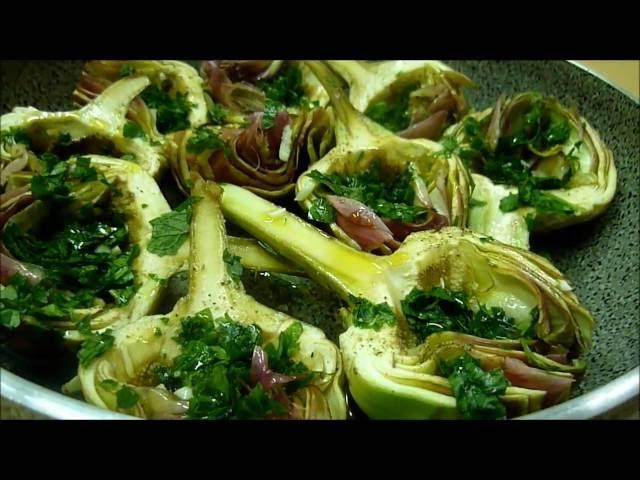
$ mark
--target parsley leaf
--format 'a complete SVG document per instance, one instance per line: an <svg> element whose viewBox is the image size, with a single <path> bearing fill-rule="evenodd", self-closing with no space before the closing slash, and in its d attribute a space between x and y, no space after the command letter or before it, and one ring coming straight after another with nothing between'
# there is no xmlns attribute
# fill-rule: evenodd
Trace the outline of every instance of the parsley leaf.
<svg viewBox="0 0 640 480"><path fill-rule="evenodd" d="M540 158L536 152L543 152L567 142L570 137L571 129L567 119L561 116L540 97L534 97L529 105L512 113L509 119L510 129L502 134L495 149L490 149L486 139L486 132L490 118L486 118L481 121L470 117L463 122L463 129L468 145L460 151L460 155L466 162L473 161L478 171L495 182L517 186L519 191L501 199L500 208L503 212L513 211L522 206L535 207L538 211L572 216L575 212L575 206L543 190L563 188L569 181L576 168L573 151L580 146L576 144L565 158L570 167L562 178L533 176L532 169Z"/></svg>
<svg viewBox="0 0 640 480"><path fill-rule="evenodd" d="M409 328L421 341L434 333L445 331L454 331L489 339L506 338L516 339L521 336L512 318L507 315L504 310L498 307L487 308L481 304L478 311L474 312L468 307L469 300L466 294L439 287L434 287L427 291L414 288L401 302L402 310L406 317Z"/></svg>
<svg viewBox="0 0 640 480"><path fill-rule="evenodd" d="M410 122L409 101L410 95L417 87L414 83L405 87L397 94L384 101L379 101L371 104L365 111L365 115L389 130L393 132L398 132L404 130L409 126Z"/></svg>
<svg viewBox="0 0 640 480"><path fill-rule="evenodd" d="M107 300L114 297L117 304L126 304L137 289L134 283L135 275L131 265L140 251L137 246L128 247L128 232L122 220L116 217L93 218L89 217L77 220L66 218L62 220L54 216L45 222L48 232L46 238L40 238L29 232L22 232L16 224L11 224L6 227L3 240L10 252L19 260L44 267L46 274L44 282L36 286L20 285L20 297L26 302L22 308L23 313L49 316L64 311L67 315L72 308L84 308L92 306L97 296ZM27 302L35 293L41 301ZM46 287L50 289L44 296L39 290ZM44 307L51 304L61 307L55 310L52 305L47 311Z"/></svg>
<svg viewBox="0 0 640 480"><path fill-rule="evenodd" d="M512 193L501 199L499 207L502 212L510 212L517 209L520 205L519 196L517 193Z"/></svg>
<svg viewBox="0 0 640 480"><path fill-rule="evenodd" d="M531 206L543 212L553 212L564 215L571 215L575 212L575 208L571 204L560 198L550 193L545 192L536 188L533 180L529 179L520 183L518 187L518 193L511 194L501 199L499 207L502 212L509 212L515 210L521 206Z"/></svg>
<svg viewBox="0 0 640 480"><path fill-rule="evenodd" d="M123 387L119 389L116 395L117 401L117 407L123 409L128 409L132 407L137 404L140 398L139 394L132 388L127 386L123 386Z"/></svg>
<svg viewBox="0 0 640 480"><path fill-rule="evenodd" d="M219 104L214 102L210 102L212 103L208 105L208 118L212 125L225 125L226 121L227 114L226 109Z"/></svg>
<svg viewBox="0 0 640 480"><path fill-rule="evenodd" d="M283 404L272 399L265 391L261 384L257 384L246 396L240 397L235 407L237 416L244 419L253 420L264 419L268 413L279 415L286 413L286 409Z"/></svg>
<svg viewBox="0 0 640 480"><path fill-rule="evenodd" d="M459 153L460 147L459 143L457 141L454 137L449 135L446 135L441 138L439 142L443 148L440 152L436 152L446 158L452 157L451 155Z"/></svg>
<svg viewBox="0 0 640 480"><path fill-rule="evenodd" d="M20 313L18 310L6 308L3 308L0 314L0 325L8 329L14 329L18 327L21 322Z"/></svg>
<svg viewBox="0 0 640 480"><path fill-rule="evenodd" d="M191 153L200 154L206 150L213 151L221 150L225 148L225 143L214 130L204 127L198 127L189 138L187 142L187 151Z"/></svg>
<svg viewBox="0 0 640 480"><path fill-rule="evenodd" d="M285 110L285 106L281 103L268 98L266 99L262 120L262 128L267 129L272 128L274 124L275 118L279 112Z"/></svg>
<svg viewBox="0 0 640 480"><path fill-rule="evenodd" d="M283 386L273 385L267 389L251 375L253 357L262 340L260 330L257 326L238 323L227 317L214 319L209 309L182 320L181 328L176 339L181 345L181 352L170 366L159 365L154 368L155 380L173 391L187 385L193 393L187 414L190 418L203 419L250 419L287 414L287 409L280 399L282 394L290 395L313 376L304 365L290 359L299 349L299 339L302 333L302 325L297 321L280 334L276 344L270 343L263 348L268 362L268 369L272 372L296 375L298 379Z"/></svg>
<svg viewBox="0 0 640 480"><path fill-rule="evenodd" d="M536 217L535 213L530 213L525 216L525 220L527 227L528 231L533 232L535 228Z"/></svg>
<svg viewBox="0 0 640 480"><path fill-rule="evenodd" d="M113 393L113 392L117 392L118 386L119 388L119 383L116 381L112 379L105 379L100 382L100 386L106 390Z"/></svg>
<svg viewBox="0 0 640 480"><path fill-rule="evenodd" d="M482 369L478 360L466 352L451 362L439 361L440 372L447 377L455 395L457 408L464 418L469 419L493 420L506 418L506 408L498 397L504 394L510 384L500 369L495 369L487 372Z"/></svg>
<svg viewBox="0 0 640 480"><path fill-rule="evenodd" d="M121 78L122 77L126 77L131 75L135 72L135 68L130 64L126 64L126 63L121 66L119 73Z"/></svg>
<svg viewBox="0 0 640 480"><path fill-rule="evenodd" d="M263 90L267 99L284 106L299 106L304 96L302 88L302 73L299 67L294 64L289 64L283 68L271 79L257 82L257 87ZM263 128L271 128L266 126Z"/></svg>
<svg viewBox="0 0 640 480"><path fill-rule="evenodd" d="M522 338L532 339L536 338L537 332L536 334L537 327L539 320L540 315L538 306L535 306L530 312L531 321L527 327L522 334Z"/></svg>
<svg viewBox="0 0 640 480"><path fill-rule="evenodd" d="M76 327L79 332L80 333L86 335L91 335L92 334L90 318L89 315L76 323Z"/></svg>
<svg viewBox="0 0 640 480"><path fill-rule="evenodd" d="M357 298L352 296L350 299L351 307L351 316L353 325L360 328L369 328L378 331L385 325L393 325L397 322L395 316L390 306L386 303L374 304L363 298Z"/></svg>
<svg viewBox="0 0 640 480"><path fill-rule="evenodd" d="M427 209L413 205L416 194L412 186L413 176L408 166L399 174L393 175L383 172L379 160L374 160L367 171L354 175L324 174L316 170L310 171L307 175L330 189L337 195L353 199L362 202L383 218L409 223L419 222L424 219L427 213Z"/></svg>
<svg viewBox="0 0 640 480"><path fill-rule="evenodd" d="M62 161L54 154L47 152L41 155L40 159L45 166L45 170L43 174L33 176L31 180L31 193L36 200L66 202L70 200L70 187L66 184L69 171L68 164Z"/></svg>
<svg viewBox="0 0 640 480"><path fill-rule="evenodd" d="M242 278L243 269L240 257L232 254L226 249L223 254L223 259L226 264L227 271L234 281L238 281Z"/></svg>
<svg viewBox="0 0 640 480"><path fill-rule="evenodd" d="M29 134L27 130L17 127L13 127L13 128L0 132L0 143L4 145L9 145L13 143L18 144L22 144L31 149L31 142Z"/></svg>
<svg viewBox="0 0 640 480"><path fill-rule="evenodd" d="M173 97L167 92L155 85L150 85L142 92L141 96L145 103L151 108L156 109L156 125L159 132L164 134L176 131L185 130L190 127L189 115L192 105L187 100L187 95L183 93L178 93Z"/></svg>
<svg viewBox="0 0 640 480"><path fill-rule="evenodd" d="M162 215L150 222L152 226L152 237L148 247L149 251L159 256L175 255L181 246L188 237L190 230L192 215L192 207L201 199L198 197L190 197L172 211Z"/></svg>
<svg viewBox="0 0 640 480"><path fill-rule="evenodd" d="M471 198L469 204L469 205L471 208L476 207L482 207L487 205L487 202L485 201L479 200L475 198Z"/></svg>
<svg viewBox="0 0 640 480"><path fill-rule="evenodd" d="M75 167L70 176L75 179L79 180L83 182L95 181L98 177L98 173L95 168L90 166L91 162L90 157L78 156L76 159Z"/></svg>
<svg viewBox="0 0 640 480"><path fill-rule="evenodd" d="M162 286L166 286L169 280L166 278L162 278L156 274L154 273L150 273L149 276L149 278L157 282L158 284Z"/></svg>
<svg viewBox="0 0 640 480"><path fill-rule="evenodd" d="M100 356L112 348L114 343L115 338L111 334L111 330L108 330L103 333L94 335L83 342L81 347L77 354L79 361L82 366L87 366L96 358Z"/></svg>
<svg viewBox="0 0 640 480"><path fill-rule="evenodd" d="M66 133L61 133L58 138L57 143L62 146L69 146L72 142L72 138L70 134L65 132Z"/></svg>
<svg viewBox="0 0 640 480"><path fill-rule="evenodd" d="M281 333L278 339L277 345L271 344L266 345L265 352L267 353L270 365L273 370L284 373L292 373L292 367L296 369L297 365L291 363L291 358L298 352L299 348L298 341L303 332L303 328L300 322L294 322L286 329Z"/></svg>
<svg viewBox="0 0 640 480"><path fill-rule="evenodd" d="M320 197L313 200L308 214L309 218L318 222L325 223L329 224L335 222L336 216L335 210L327 199L323 197Z"/></svg>
<svg viewBox="0 0 640 480"><path fill-rule="evenodd" d="M142 127L138 123L130 121L127 121L123 128L123 136L127 138L145 138L146 136Z"/></svg>

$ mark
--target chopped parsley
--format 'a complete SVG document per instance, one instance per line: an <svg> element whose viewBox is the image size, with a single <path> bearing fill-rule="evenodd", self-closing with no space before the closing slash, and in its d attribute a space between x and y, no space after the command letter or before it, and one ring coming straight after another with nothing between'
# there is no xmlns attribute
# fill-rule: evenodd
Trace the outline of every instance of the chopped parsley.
<svg viewBox="0 0 640 480"><path fill-rule="evenodd" d="M335 222L336 216L335 210L327 199L323 197L320 197L313 200L310 207L308 214L309 218L313 220L321 223L325 223L329 224Z"/></svg>
<svg viewBox="0 0 640 480"><path fill-rule="evenodd" d="M102 333L93 335L88 339L84 341L77 355L81 366L86 366L90 365L92 361L111 349L113 346L115 338L114 338L110 329Z"/></svg>
<svg viewBox="0 0 640 480"><path fill-rule="evenodd" d="M338 195L356 200L366 205L382 218L409 223L415 223L426 218L427 209L414 205L415 194L412 184L413 178L411 170L408 166L399 175L389 175L384 173L378 160L374 160L366 171L352 175L343 175L334 173L324 174L316 170L311 171L306 175L324 185Z"/></svg>
<svg viewBox="0 0 640 480"><path fill-rule="evenodd" d="M409 328L417 337L421 341L434 333L445 331L453 331L490 339L515 339L523 337L524 333L516 327L514 319L508 316L502 308L480 305L477 311L473 311L469 306L469 298L465 293L453 291L442 287L434 287L427 291L414 288L400 303L407 320Z"/></svg>
<svg viewBox="0 0 640 480"><path fill-rule="evenodd" d="M227 271L234 281L238 281L241 279L243 271L243 267L241 263L241 259L239 256L231 254L226 248L223 254L223 259L226 265Z"/></svg>
<svg viewBox="0 0 640 480"><path fill-rule="evenodd" d="M465 419L488 420L506 419L506 409L499 396L504 394L510 384L500 369L486 371L481 368L478 360L466 353L449 362L439 361L439 368L442 374L447 377L452 388L456 399L456 407Z"/></svg>
<svg viewBox="0 0 640 480"><path fill-rule="evenodd" d="M409 102L410 94L418 87L414 83L405 87L395 95L385 101L379 101L371 104L365 111L365 115L392 132L398 132L408 128L410 121L410 115Z"/></svg>
<svg viewBox="0 0 640 480"><path fill-rule="evenodd" d="M139 394L132 388L127 386L124 386L118 390L116 395L117 403L117 407L123 409L128 409L132 407L137 404L140 398Z"/></svg>
<svg viewBox="0 0 640 480"><path fill-rule="evenodd" d="M187 151L191 153L199 154L205 151L215 151L225 149L225 143L214 130L206 127L198 127L189 138L187 142Z"/></svg>
<svg viewBox="0 0 640 480"><path fill-rule="evenodd" d="M121 78L122 77L126 77L131 75L135 73L135 68L130 64L124 63L121 67L119 73Z"/></svg>
<svg viewBox="0 0 640 480"><path fill-rule="evenodd" d="M369 328L378 331L386 325L393 325L397 322L395 316L390 306L386 303L374 304L363 298L352 297L350 298L351 308L351 317L353 325L360 328Z"/></svg>
<svg viewBox="0 0 640 480"><path fill-rule="evenodd" d="M127 121L123 128L123 136L127 138L145 138L146 136L142 127L137 123L131 121Z"/></svg>
<svg viewBox="0 0 640 480"><path fill-rule="evenodd" d="M281 400L283 395L291 395L314 376L304 365L291 359L299 349L299 340L303 326L297 321L280 334L276 344L263 345L270 371L282 374L296 375L296 380L280 385L270 385L268 389L261 383L252 378L251 372L254 350L262 346L262 333L257 326L238 323L227 316L215 320L208 309L197 314L182 320L181 329L176 339L182 346L181 354L175 358L171 366L158 365L154 370L157 382L163 384L172 391L186 386L191 388L193 396L190 401L187 416L194 419L258 419L268 417L280 417L288 412Z"/></svg>
<svg viewBox="0 0 640 480"><path fill-rule="evenodd" d="M271 79L257 82L257 87L264 91L266 98L276 103L286 106L296 106L300 105L304 97L304 92L302 88L302 73L299 67L294 64L288 64L279 70L279 72Z"/></svg>
<svg viewBox="0 0 640 480"><path fill-rule="evenodd" d="M500 209L506 213L524 206L534 207L541 212L555 213L568 216L575 213L575 206L544 190L563 188L569 181L577 168L573 152L579 148L582 142L576 142L570 153L564 157L569 167L562 178L533 176L533 169L541 157L536 152L544 152L564 144L569 140L571 131L568 120L549 108L541 97L535 97L528 106L510 117L510 132L505 132L498 140L495 150L491 149L486 138L486 131L490 121L490 116L480 121L472 117L467 118L462 125L467 145L463 147L456 147L460 157L468 163L474 165L477 171L498 183L513 185L518 187L518 191L503 198L500 203Z"/></svg>
<svg viewBox="0 0 640 480"><path fill-rule="evenodd" d="M176 93L174 97L156 85L150 85L142 92L141 96L148 107L156 110L156 126L159 132L164 134L176 131L185 130L190 127L189 115L192 105L187 99L187 95L183 93Z"/></svg>

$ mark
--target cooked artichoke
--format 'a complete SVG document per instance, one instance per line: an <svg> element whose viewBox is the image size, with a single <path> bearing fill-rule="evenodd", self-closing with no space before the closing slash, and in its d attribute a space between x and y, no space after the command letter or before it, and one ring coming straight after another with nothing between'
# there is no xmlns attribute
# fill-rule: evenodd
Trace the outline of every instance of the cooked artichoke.
<svg viewBox="0 0 640 480"><path fill-rule="evenodd" d="M593 317L578 301L563 275L546 260L528 251L508 246L477 234L450 227L436 232L412 233L396 252L388 256L377 256L356 250L328 236L298 217L234 185L223 185L222 207L226 217L306 270L310 276L336 291L352 304L343 315L352 324L339 339L351 392L359 406L372 418L458 418L463 414L452 393L452 384L438 372L440 363L467 352L492 376L505 375L512 387L502 378L504 388L498 398L509 416L518 416L564 400L575 379L571 373L548 362L532 361L521 342L531 343L539 355L565 362L567 353L577 355L590 347L594 325ZM475 328L451 327L457 317L444 314L432 322L428 321L429 302L418 309L412 301L435 287L455 293L455 299L466 298L469 306L457 305L478 322ZM476 334L492 322L499 322L505 330L486 339ZM438 297L432 296L430 302L437 303ZM460 386L458 381L453 386L456 391ZM438 324L438 320L452 324Z"/></svg>
<svg viewBox="0 0 640 480"><path fill-rule="evenodd" d="M207 123L207 106L202 83L197 71L188 64L177 61L134 61L91 61L86 63L80 80L73 93L74 100L78 106L85 105L113 83L124 77L133 76L142 76L150 79L151 85L131 102L128 108L127 117L130 121L135 122L150 139L160 140L162 135L175 131L198 127Z"/></svg>
<svg viewBox="0 0 640 480"><path fill-rule="evenodd" d="M167 152L173 175L183 192L188 193L191 172L196 172L208 179L237 184L268 198L282 197L291 193L301 172L324 155L334 145L333 120L330 110L314 109L291 115L285 111L278 113L272 126L264 128L262 113L256 116L249 127L244 128L207 126L199 129L179 132L172 136L167 148Z"/></svg>
<svg viewBox="0 0 640 480"><path fill-rule="evenodd" d="M207 92L212 102L220 124L242 123L242 116L264 111L275 104L286 109L291 113L295 113L302 109L312 107L314 102L319 106L326 105L328 98L322 87L314 76L301 62L276 60L212 60L203 62L200 75L205 79Z"/></svg>
<svg viewBox="0 0 640 480"><path fill-rule="evenodd" d="M469 108L463 94L463 89L473 85L470 79L439 61L391 61L367 62L338 60L327 62L331 68L344 78L350 86L349 99L355 108L386 128L405 138L422 138L437 140L446 127L460 120L467 112Z"/></svg>
<svg viewBox="0 0 640 480"><path fill-rule="evenodd" d="M470 216L470 224L473 229L505 242L526 247L522 230L526 223L533 232L548 231L587 221L601 214L611 202L616 190L617 176L612 154L589 123L574 111L564 107L556 99L533 92L526 92L510 98L500 97L495 107L470 115L446 131L446 140L459 155L468 162L472 171L487 178L474 177L479 186L478 199L488 204L475 207Z"/></svg>
<svg viewBox="0 0 640 480"><path fill-rule="evenodd" d="M88 165L104 176L102 181L96 178L87 182L80 182L71 193L73 201L70 205L62 206L49 200L36 200L20 212L13 215L4 228L5 234L13 225L19 229L20 235L37 228L39 223L50 217L72 217L84 207L96 205L103 209L104 204L117 215L123 217L128 237L128 250L138 252L129 261L134 278L128 284L135 290L121 306L96 300L94 307L76 310L69 316L53 317L47 325L63 331L68 339L80 340L85 336L77 331L79 321L88 318L87 330L98 330L133 321L152 312L164 291L164 285L157 279L166 279L178 271L184 262L189 247L185 245L178 255L160 257L149 252L148 245L151 238L150 221L171 210L155 181L139 166L131 162L102 156L92 155L79 158L88 159ZM11 241L18 256L22 248L18 243L28 241L19 236ZM66 161L71 166L77 166L77 158ZM4 234L3 239L6 243L10 239ZM126 267L121 265L116 268Z"/></svg>
<svg viewBox="0 0 640 480"><path fill-rule="evenodd" d="M500 201L518 189L504 185L494 183L487 177L477 174L471 174L473 185L467 225L471 230L489 236L506 244L525 249L530 249L530 233L526 218L519 211L505 212L500 209Z"/></svg>
<svg viewBox="0 0 640 480"><path fill-rule="evenodd" d="M221 191L215 184L197 180L192 193L200 200L195 203L190 232L189 291L168 315L145 317L115 332L108 342L114 345L100 356L81 362L78 373L85 399L98 406L147 418L256 418L255 410L265 409L262 402L277 401L276 394L283 395L282 384L301 379L291 372L271 372L265 353L268 349L264 342L280 338L294 325L298 328L299 342L297 350L291 349L291 359L304 363L303 370L315 372L309 383L296 386L294 395L284 393L290 414L297 418L345 419L346 415L345 397L341 387L342 375L341 359L337 347L327 340L321 330L301 323L286 315L263 306L245 293L241 284L228 273L224 258L227 247L224 222L219 206ZM228 341L233 343L252 336L253 356L250 350L241 355L232 354L233 345L211 347L207 356L199 356L191 373L196 374L198 369L217 362L211 371L197 382L193 379L172 393L153 379L153 365L170 366L172 362L184 362L189 352L182 351L178 338L187 336L186 325L193 316L209 319L199 327L223 325L242 335L231 335ZM234 358L225 355L239 356L252 363L249 384L237 388L252 391L242 401L229 406L234 390L233 364L240 368ZM201 350L214 341L212 337L199 336L195 334ZM272 350L271 365L275 362L276 351ZM270 399L263 396L265 390L272 393ZM254 374L261 374L269 378L254 378ZM280 341L280 349L290 349ZM250 405L255 412L247 411Z"/></svg>
<svg viewBox="0 0 640 480"><path fill-rule="evenodd" d="M155 310L165 290L166 280L185 266L188 252L188 244L183 244L174 255L159 256L149 250L149 244L152 238L152 224L154 220L172 211L156 182L140 167L134 163L102 156L90 155L81 158L87 161L88 168L93 168L104 177L76 183L71 193L71 203L63 205L47 200L33 200L31 192L27 193L30 204L21 206L21 211L12 212L3 230L7 231L15 226L19 230L12 236L3 235L6 246L15 250L18 257L23 249L21 244L27 242L23 234L38 229L38 224L54 217L76 217L83 208L94 205L102 209L106 207L117 215L122 217L126 226L128 248L139 252L129 261L134 278L128 284L136 290L123 305L96 301L94 307L77 309L66 318L53 317L47 325L63 331L68 339L81 339L85 336L77 331L79 320L87 318L87 330L102 330L137 320ZM280 258L262 249L254 239L231 238L229 248L230 254L239 256L242 266L252 269L268 269L272 271L295 272L296 268ZM5 285L14 274L19 273L36 283L41 280L44 267L24 266L21 258L16 259L2 252L3 269L1 282ZM70 168L77 167L77 157L68 161ZM69 259L71 266L79 260ZM38 258L33 258L34 263L38 264Z"/></svg>
<svg viewBox="0 0 640 480"><path fill-rule="evenodd" d="M271 61L239 61L219 60L203 62L201 72L207 83L207 101L211 126L176 133L167 147L174 177L183 191L188 193L191 170L207 179L238 184L269 198L286 196L291 192L300 173L321 157L334 145L333 122L331 111L320 107L320 102L312 99L322 90L307 69L295 62Z"/></svg>
<svg viewBox="0 0 640 480"><path fill-rule="evenodd" d="M435 229L448 225L466 226L469 189L469 179L467 171L456 155L443 156L443 146L425 139L401 139L355 110L346 97L343 82L321 62L306 62L330 96L336 116L336 136L337 146L316 163L299 178L296 187L296 198L312 219L328 223L335 236L356 248L387 254L396 249L404 238L412 231ZM335 195L328 195L322 186L329 186ZM323 217L317 213L321 206L328 214Z"/></svg>
<svg viewBox="0 0 640 480"><path fill-rule="evenodd" d="M144 77L122 79L112 84L89 103L77 110L64 112L44 112L31 107L17 107L0 118L2 137L2 146L1 153L3 176L3 182L9 190L13 183L11 177L15 175L19 184L25 184L19 175L26 168L39 171L33 154L39 155L44 152L56 152L67 157L74 153L87 154L103 154L106 149L111 156L120 157L134 161L152 176L157 177L166 165L166 159L143 138L129 138L124 135L127 111L132 100L149 85L149 80ZM17 170L10 165L15 162L23 162L22 169ZM30 161L26 163L23 161L25 154Z"/></svg>

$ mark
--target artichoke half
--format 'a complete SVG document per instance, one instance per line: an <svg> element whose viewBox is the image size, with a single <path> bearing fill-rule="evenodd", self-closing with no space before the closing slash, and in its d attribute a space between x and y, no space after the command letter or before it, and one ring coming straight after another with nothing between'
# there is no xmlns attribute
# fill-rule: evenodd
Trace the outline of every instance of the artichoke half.
<svg viewBox="0 0 640 480"><path fill-rule="evenodd" d="M333 147L333 120L330 110L316 109L295 115L279 112L272 126L264 128L261 113L255 117L250 126L243 128L228 126L206 126L196 130L189 130L173 134L167 148L167 152L173 175L183 192L189 192L191 172L197 173L208 179L237 184L265 197L276 198L289 195L295 187L295 182L301 172L320 158Z"/></svg>
<svg viewBox="0 0 640 480"><path fill-rule="evenodd" d="M473 86L473 81L439 61L391 61L369 62L339 60L327 62L334 71L344 78L349 85L349 99L355 108L394 133L405 138L421 138L437 140L446 127L458 121L468 112L469 108L463 93L464 88Z"/></svg>
<svg viewBox="0 0 640 480"><path fill-rule="evenodd" d="M16 227L20 233L13 242L19 256L24 234L38 229L40 223L51 222L53 218L79 218L84 208L90 207L109 211L122 219L126 227L128 248L138 252L130 263L134 278L129 283L135 291L124 304L98 302L91 308L76 309L67 318L53 317L47 325L65 332L65 337L70 340L80 340L86 335L78 331L78 321L87 320L86 328L91 331L99 331L132 322L155 311L166 289L167 279L184 268L189 251L188 243L183 244L174 255L159 256L149 250L152 234L153 221L172 211L155 180L138 165L118 159L95 155L89 155L66 160L71 169L77 168L79 158L86 161L89 168L95 169L100 178L74 182L70 204L61 205L48 199L35 200L29 190L27 205L14 204L19 210L10 214L3 226L3 231ZM296 267L260 247L256 240L233 237L229 241L229 251L231 255L238 256L243 267L291 273L297 271ZM37 262L25 269L20 258L14 258L6 248L2 255L3 267L2 284L7 283L17 272L35 284L42 279L45 267L37 267Z"/></svg>
<svg viewBox="0 0 640 480"><path fill-rule="evenodd" d="M146 135L148 139L160 142L164 135L174 131L195 128L207 123L207 106L202 83L197 71L188 64L177 61L149 61L143 60L121 61L87 61L73 94L74 102L79 106L85 105L111 85L122 78L142 76L150 79L150 85L128 105L127 119L138 127L129 126L133 130L138 129Z"/></svg>
<svg viewBox="0 0 640 480"><path fill-rule="evenodd" d="M221 123L235 123L233 119L239 119L238 115L248 115L258 112L263 112L270 104L294 112L316 106L325 106L328 102L328 98L320 83L302 62L275 60L210 60L202 63L200 72L205 81L207 94L218 109L223 108Z"/></svg>
<svg viewBox="0 0 640 480"><path fill-rule="evenodd" d="M387 254L396 249L407 235L414 231L436 229L449 225L465 226L467 219L467 208L469 192L469 177L466 169L458 157L454 155L443 156L443 148L437 143L424 139L403 139L385 129L356 110L347 98L344 83L323 62L305 62L328 92L336 117L336 147L308 169L299 179L296 186L296 199L312 219L329 224L334 235L355 248Z"/></svg>
<svg viewBox="0 0 640 480"><path fill-rule="evenodd" d="M284 400L290 410L283 415L298 418L344 419L346 415L345 397L341 387L342 377L341 357L336 346L326 339L322 331L262 305L245 293L241 283L230 274L224 259L228 245L219 204L222 191L217 185L196 179L192 192L196 198L190 231L189 278L188 294L180 300L169 314L145 317L114 332L113 346L100 356L80 365L78 375L85 399L98 406L146 418L211 418L214 411L216 418L236 418L238 410L217 409L217 405L226 405L235 384L231 379L235 373L226 367L233 359L224 355L235 355L233 342L252 335L255 345L252 358L250 351L251 373L238 388L245 389L253 388L249 397L243 399L243 418L256 418L246 411L251 405L257 410L265 399L260 393L266 391L283 396L282 384L300 379L294 374L283 375L264 368L269 359L265 358L265 343L276 340L291 328L298 328L299 342L291 357L313 374L310 381L298 385L293 392L287 389ZM195 375L200 365L220 360L206 381L197 381L192 376L192 383L172 391L159 384L153 374L153 366L170 367L174 361L183 361L198 348L213 340L192 332L200 343L184 353L177 340L180 335L184 336L188 317L203 316L243 335L232 335L230 344L209 350L210 355L219 355L218 359L203 356L192 366ZM118 397L127 396L136 402L125 401ZM208 413L204 414L201 409L205 403ZM262 374L259 380L254 379L254 374ZM203 390L207 400L203 405Z"/></svg>
<svg viewBox="0 0 640 480"><path fill-rule="evenodd" d="M45 152L57 154L62 157L68 157L73 154L97 154L123 158L135 162L151 175L157 177L166 165L166 160L159 150L150 145L145 139L138 137L131 138L124 135L127 111L132 100L149 85L149 80L144 77L122 79L112 84L90 102L78 110L63 112L46 112L30 107L17 107L0 118L2 141L1 157L3 174L2 179L5 191L24 186L25 180L25 171L40 171L36 157Z"/></svg>
<svg viewBox="0 0 640 480"><path fill-rule="evenodd" d="M121 305L96 301L93 307L75 310L68 316L54 316L47 325L64 332L67 339L82 340L86 334L78 331L78 321L86 320L86 330L98 331L135 321L155 309L165 289L162 280L168 278L180 269L188 251L188 246L184 246L178 255L159 257L149 252L148 247L151 237L151 221L165 213L170 212L170 208L154 179L136 164L118 159L95 155L80 157L88 160L88 165L102 175L102 179L76 183L71 193L72 204L60 205L49 200L36 200L9 219L4 227L5 234L11 228L17 227L21 233L13 243L27 241L21 239L23 235L37 230L40 222L51 222L52 218L64 219L79 216L83 208L96 208L109 211L123 219L127 234L128 251L137 252L130 262L133 279L127 284L135 290L128 300L123 300ZM77 167L78 157L66 161L71 166ZM18 244L14 247L19 255L22 247Z"/></svg>
<svg viewBox="0 0 640 480"><path fill-rule="evenodd" d="M412 233L397 251L387 256L377 256L354 249L324 233L298 217L234 185L223 185L222 207L226 217L307 271L310 276L337 292L351 304L343 315L351 324L339 340L350 390L359 406L372 418L458 418L464 415L453 390L462 386L439 373L439 364L467 352L489 375L505 375L509 382L498 397L510 417L518 416L566 399L576 374L584 368L581 364L566 365L567 355L576 356L590 347L594 325L593 317L579 302L562 274L543 258L524 250L505 245L478 234L451 227L435 232ZM451 291L467 299L476 316L488 312L511 320L512 334L488 338L430 324L436 331L425 336L420 318L430 311L428 303L410 314L407 306L415 296L425 295L436 287ZM446 312L439 320L454 321Z"/></svg>
<svg viewBox="0 0 640 480"><path fill-rule="evenodd" d="M324 92L313 76L299 62L211 60L202 63L201 72L205 82L210 126L176 133L172 136L168 151L174 177L183 191L188 193L191 170L208 179L241 185L265 197L274 198L287 196L293 191L295 182L300 174L334 146L333 119L331 111L322 107L317 95Z"/></svg>
<svg viewBox="0 0 640 480"><path fill-rule="evenodd" d="M584 222L602 214L611 202L616 190L617 175L612 153L589 123L575 111L561 105L556 99L534 92L525 92L509 98L501 96L495 106L482 112L472 114L447 130L444 143L464 159L474 173L475 190L472 197L475 201L469 217L469 225L473 229L515 246L528 247L528 232L545 232Z"/></svg>

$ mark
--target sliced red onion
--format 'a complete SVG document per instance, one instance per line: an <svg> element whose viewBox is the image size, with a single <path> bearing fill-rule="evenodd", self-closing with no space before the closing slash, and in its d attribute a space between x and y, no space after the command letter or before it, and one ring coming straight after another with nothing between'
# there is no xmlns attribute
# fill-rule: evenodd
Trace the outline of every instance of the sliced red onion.
<svg viewBox="0 0 640 480"><path fill-rule="evenodd" d="M350 237L359 244L362 249L366 251L371 251L386 245L393 249L397 249L401 243L394 239L393 234L378 215L371 209L362 203L352 199L333 195L328 195L326 198L336 210L338 214L336 222L345 232Z"/></svg>
<svg viewBox="0 0 640 480"><path fill-rule="evenodd" d="M402 241L410 234L414 232L430 230L437 231L449 225L449 220L444 216L436 213L432 213L427 220L419 224L413 223L405 223L394 220L385 219L384 222L393 234L395 239Z"/></svg>
<svg viewBox="0 0 640 480"><path fill-rule="evenodd" d="M232 82L227 73L216 61L205 61L201 67L201 74L206 78L211 96L218 103L235 111L248 112L262 111L264 107L265 97L264 93L251 84L240 82Z"/></svg>
<svg viewBox="0 0 640 480"><path fill-rule="evenodd" d="M451 113L455 113L457 109L457 103L454 97L449 89L446 89L438 95L429 106L426 113L430 115L440 111L444 111L448 114Z"/></svg>
<svg viewBox="0 0 640 480"><path fill-rule="evenodd" d="M22 263L16 259L9 256L4 253L0 253L0 282L5 286L14 275L18 274L26 278L30 284L34 285L40 282L44 275L44 271L39 267L34 265Z"/></svg>
<svg viewBox="0 0 640 480"><path fill-rule="evenodd" d="M490 123L488 128L486 137L491 151L495 151L500 137L501 128L502 120L502 109L506 98L504 94L501 94L494 108Z"/></svg>
<svg viewBox="0 0 640 480"><path fill-rule="evenodd" d="M253 385L260 383L266 391L272 390L275 385L282 385L296 380L297 376L286 375L272 372L269 367L267 354L261 347L256 346L253 353L250 374L250 379Z"/></svg>
<svg viewBox="0 0 640 480"><path fill-rule="evenodd" d="M398 136L409 139L423 138L433 140L439 139L445 127L449 115L447 111L441 110L432 114L425 119L420 121L397 133Z"/></svg>
<svg viewBox="0 0 640 480"><path fill-rule="evenodd" d="M550 373L540 369L528 366L520 360L509 357L505 357L503 369L506 377L513 385L524 388L543 390L547 392L544 402L545 407L556 404L568 398L574 379L568 376L563 376Z"/></svg>

